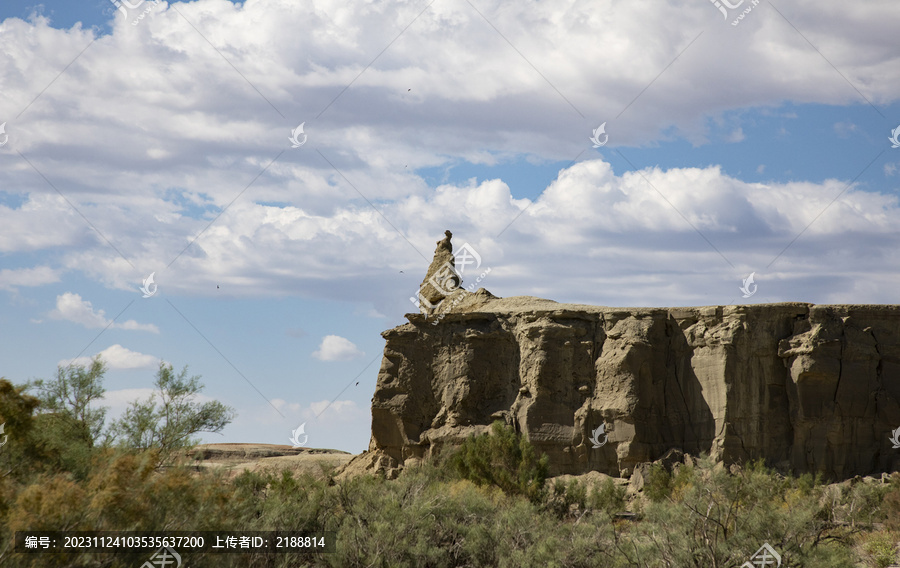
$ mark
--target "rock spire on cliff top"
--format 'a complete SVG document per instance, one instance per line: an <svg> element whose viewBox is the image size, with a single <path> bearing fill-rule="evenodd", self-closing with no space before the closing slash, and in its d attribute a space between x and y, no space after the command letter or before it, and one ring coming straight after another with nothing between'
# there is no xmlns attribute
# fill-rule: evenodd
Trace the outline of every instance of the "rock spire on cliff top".
<svg viewBox="0 0 900 568"><path fill-rule="evenodd" d="M446 230L444 238L437 241L433 259L427 270L426 274L419 291L420 309L425 314L433 313L439 303L461 286L461 279L455 269L455 259L452 252L452 234L451 230Z"/></svg>

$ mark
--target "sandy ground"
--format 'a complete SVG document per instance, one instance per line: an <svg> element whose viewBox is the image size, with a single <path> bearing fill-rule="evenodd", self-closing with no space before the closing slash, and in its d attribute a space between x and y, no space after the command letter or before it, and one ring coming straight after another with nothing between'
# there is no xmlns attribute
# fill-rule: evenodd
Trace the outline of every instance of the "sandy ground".
<svg viewBox="0 0 900 568"><path fill-rule="evenodd" d="M280 445L245 443L200 444L189 452L189 463L202 469L225 468L230 475L236 475L246 470L255 471L271 471L277 473L286 468L296 473L307 472L317 477L324 477L325 473L350 461L355 455L342 451L329 449L307 448L294 448L288 445Z"/></svg>

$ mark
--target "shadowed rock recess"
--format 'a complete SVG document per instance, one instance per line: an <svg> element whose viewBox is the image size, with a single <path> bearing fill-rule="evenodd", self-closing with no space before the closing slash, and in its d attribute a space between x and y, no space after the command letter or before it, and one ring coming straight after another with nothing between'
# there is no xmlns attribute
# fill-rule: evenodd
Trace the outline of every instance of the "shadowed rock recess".
<svg viewBox="0 0 900 568"><path fill-rule="evenodd" d="M900 470L900 449L892 448L891 431L900 427L900 305L819 305L799 303L673 308L614 308L560 303L532 297L496 298L482 288L474 294L456 290L466 296L438 320L425 314L407 314L408 323L381 333L387 341L372 404L372 435L368 451L354 459L349 471L383 470L392 478L404 464L486 430L497 418L513 426L550 458L551 475L597 472L627 478L639 464L658 460L672 447L692 455L708 454L727 465L761 458L782 472L821 472L831 480ZM606 443L596 448L589 438L600 425L605 425Z"/></svg>

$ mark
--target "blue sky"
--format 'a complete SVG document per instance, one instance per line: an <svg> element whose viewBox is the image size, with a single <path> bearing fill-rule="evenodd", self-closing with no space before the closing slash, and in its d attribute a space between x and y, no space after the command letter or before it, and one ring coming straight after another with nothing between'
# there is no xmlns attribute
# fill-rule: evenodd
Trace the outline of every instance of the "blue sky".
<svg viewBox="0 0 900 568"><path fill-rule="evenodd" d="M310 445L361 452L369 441L370 407L384 344L379 332L402 323L443 229L452 229L456 248L468 242L492 271L481 284L497 296L534 295L562 301L615 306L667 306L802 301L818 303L897 303L900 152L888 139L900 123L900 52L895 48L900 9L892 0L852 4L837 2L760 3L740 21L705 1L516 3L455 1L354 3L343 0L166 2L93 0L0 3L0 123L6 122L0 148L0 374L17 383L54 375L57 365L102 353L110 363L107 403L115 417L131 399L148 395L159 359L203 376L206 397L234 406L239 416L221 435L204 435L204 441L287 443L292 430L305 421ZM740 285L753 272L759 292L743 299ZM295 149L287 138L301 122L308 140ZM152 272L158 292L144 299L139 287ZM608 140L598 148L588 139L603 122Z"/></svg>

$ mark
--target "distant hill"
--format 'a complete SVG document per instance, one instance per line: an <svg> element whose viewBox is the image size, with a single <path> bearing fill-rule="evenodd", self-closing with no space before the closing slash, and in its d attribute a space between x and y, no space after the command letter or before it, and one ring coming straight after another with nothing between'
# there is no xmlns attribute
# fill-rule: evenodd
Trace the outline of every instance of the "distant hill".
<svg viewBox="0 0 900 568"><path fill-rule="evenodd" d="M249 443L219 443L198 445L187 454L197 467L206 469L225 468L231 473L235 475L247 470L260 472L266 470L276 472L286 468L296 472L307 472L319 477L323 477L323 467L326 471L346 465L355 455L340 450L311 448L294 448L288 445L280 445Z"/></svg>

